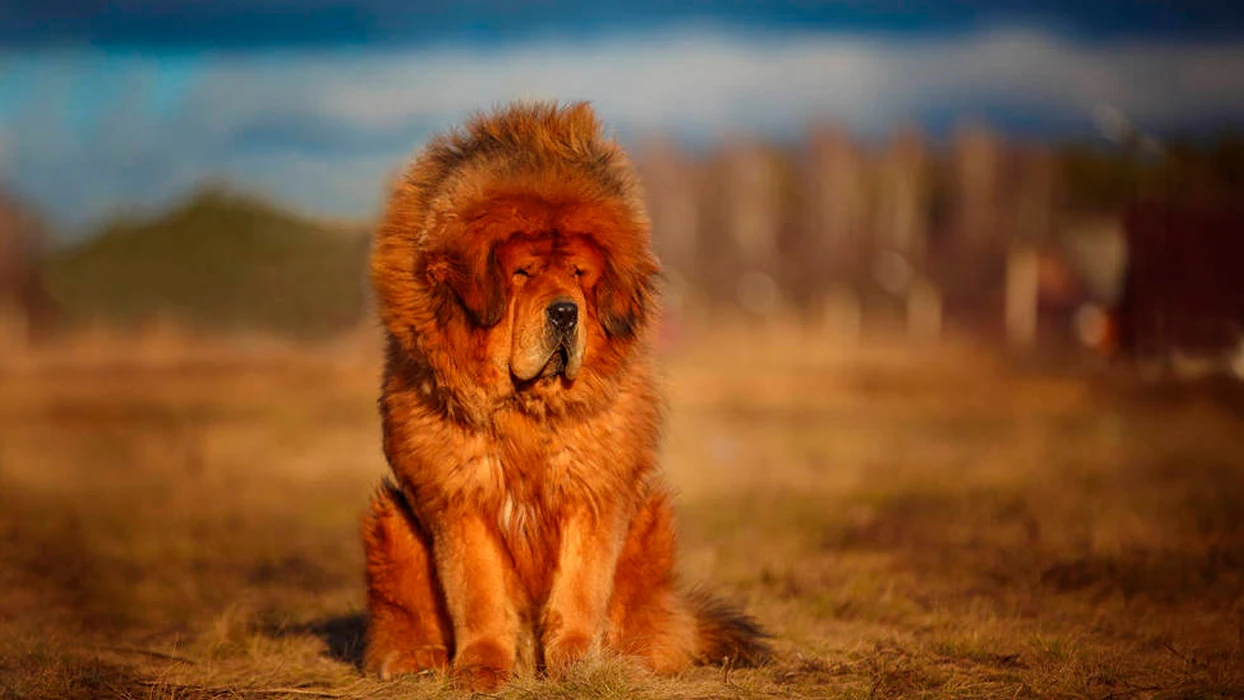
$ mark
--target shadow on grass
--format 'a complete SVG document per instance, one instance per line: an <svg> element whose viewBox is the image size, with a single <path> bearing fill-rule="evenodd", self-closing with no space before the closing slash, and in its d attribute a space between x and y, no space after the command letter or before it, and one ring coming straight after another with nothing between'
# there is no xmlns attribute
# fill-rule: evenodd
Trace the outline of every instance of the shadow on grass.
<svg viewBox="0 0 1244 700"><path fill-rule="evenodd" d="M361 671L362 666L368 617L364 613L345 614L295 625L286 625L268 629L267 633L274 637L310 634L319 638L326 644L329 656L335 660L348 664Z"/></svg>

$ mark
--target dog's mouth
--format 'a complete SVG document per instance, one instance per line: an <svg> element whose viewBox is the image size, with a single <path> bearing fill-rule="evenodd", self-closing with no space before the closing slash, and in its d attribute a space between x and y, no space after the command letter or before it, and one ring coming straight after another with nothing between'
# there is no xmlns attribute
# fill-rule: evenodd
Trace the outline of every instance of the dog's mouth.
<svg viewBox="0 0 1244 700"><path fill-rule="evenodd" d="M581 342L572 333L561 337L549 334L538 350L531 348L525 353L517 354L511 365L511 374L518 389L523 389L538 383L542 384L564 383L573 382L581 369L585 353L580 349Z"/></svg>
<svg viewBox="0 0 1244 700"><path fill-rule="evenodd" d="M553 348L542 368L529 379L523 381L521 377L516 377L523 384L558 380L573 381L577 375L582 363L581 355L576 353L571 345L572 339L566 339Z"/></svg>
<svg viewBox="0 0 1244 700"><path fill-rule="evenodd" d="M567 368L569 364L570 352L564 343L557 347L550 356L548 361L540 373L539 377L546 377L565 376Z"/></svg>

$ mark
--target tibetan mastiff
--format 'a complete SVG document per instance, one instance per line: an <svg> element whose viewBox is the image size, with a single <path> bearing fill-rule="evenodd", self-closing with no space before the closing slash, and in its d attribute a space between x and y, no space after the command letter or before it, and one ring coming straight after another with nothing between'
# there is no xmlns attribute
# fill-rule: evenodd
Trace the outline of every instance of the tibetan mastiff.
<svg viewBox="0 0 1244 700"><path fill-rule="evenodd" d="M518 104L472 119L464 129L436 137L396 183L374 241L370 270L388 343L381 399L383 446L394 477L379 489L363 521L370 622L364 664L382 676L442 668L470 689L494 689L514 673L543 671L555 677L579 659L600 653L636 657L655 672L674 672L696 662L756 663L767 655L765 636L751 619L701 592L687 592L675 579L675 532L670 497L657 466L662 403L653 378L651 344L658 264L653 255L638 182L623 151L607 138L589 105Z"/></svg>

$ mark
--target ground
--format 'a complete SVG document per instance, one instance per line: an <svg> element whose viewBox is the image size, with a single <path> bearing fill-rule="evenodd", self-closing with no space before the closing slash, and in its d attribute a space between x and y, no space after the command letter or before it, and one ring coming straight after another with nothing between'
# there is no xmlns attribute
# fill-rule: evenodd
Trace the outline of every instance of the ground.
<svg viewBox="0 0 1244 700"><path fill-rule="evenodd" d="M562 683L520 678L502 697L1244 697L1244 410L1229 390L1147 389L1111 372L1037 369L958 342L928 349L876 341L852 349L786 332L685 336L663 361L671 404L665 467L679 491L684 574L749 609L772 632L778 657L763 669L697 668L674 678L648 678L616 660L586 664ZM359 514L384 471L376 413L377 353L366 341L298 351L266 345L221 349L211 344L152 341L133 347L123 341L91 341L0 364L0 697L190 698L449 697L455 692L436 676L381 683L357 670L364 626Z"/></svg>

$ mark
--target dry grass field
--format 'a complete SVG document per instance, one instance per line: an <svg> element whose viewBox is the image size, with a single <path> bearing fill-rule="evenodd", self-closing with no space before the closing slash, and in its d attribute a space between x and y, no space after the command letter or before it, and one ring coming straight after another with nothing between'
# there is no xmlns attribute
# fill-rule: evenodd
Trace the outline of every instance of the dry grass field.
<svg viewBox="0 0 1244 700"><path fill-rule="evenodd" d="M876 343L852 350L783 333L701 337L665 358L671 406L665 465L679 491L686 579L705 582L756 614L775 634L776 662L761 669L697 669L670 680L645 677L617 660L589 663L561 684L522 678L500 696L505 698L972 697L1244 697L1244 409L1225 392L1142 389L1121 379L1019 369L983 351L958 346L922 351ZM380 683L357 671L364 623L358 516L384 468L375 409L377 355L365 343L295 352L278 348L222 349L206 344L99 342L0 361L0 698L340 698L453 697L455 692L435 676Z"/></svg>

